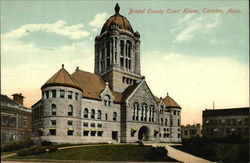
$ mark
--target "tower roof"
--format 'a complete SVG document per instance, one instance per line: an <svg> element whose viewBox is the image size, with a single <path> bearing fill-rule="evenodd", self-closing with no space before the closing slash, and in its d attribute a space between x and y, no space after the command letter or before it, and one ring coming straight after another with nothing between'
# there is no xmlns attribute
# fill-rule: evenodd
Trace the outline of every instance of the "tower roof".
<svg viewBox="0 0 250 163"><path fill-rule="evenodd" d="M119 12L120 8L118 4L116 4L115 9L115 14L108 19L104 24L101 31L101 34L105 32L110 30L112 25L116 25L121 29L128 31L132 33L134 33L132 27L126 17L123 16L119 14Z"/></svg>
<svg viewBox="0 0 250 163"><path fill-rule="evenodd" d="M176 102L167 94L167 96L166 97L162 99L164 103L167 108L181 108L179 104Z"/></svg>
<svg viewBox="0 0 250 163"><path fill-rule="evenodd" d="M43 88L49 86L66 86L76 88L82 90L78 83L73 79L72 78L68 72L64 69L64 65L62 65L62 68L51 77L42 87Z"/></svg>

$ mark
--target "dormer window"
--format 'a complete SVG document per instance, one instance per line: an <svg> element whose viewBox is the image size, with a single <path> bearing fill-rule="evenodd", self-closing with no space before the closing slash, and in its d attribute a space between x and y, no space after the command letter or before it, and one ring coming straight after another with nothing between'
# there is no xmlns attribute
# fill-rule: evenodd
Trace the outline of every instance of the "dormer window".
<svg viewBox="0 0 250 163"><path fill-rule="evenodd" d="M104 105L107 106L111 106L111 99L109 95L107 93L105 96L104 94L103 100L104 98L103 102L104 100Z"/></svg>

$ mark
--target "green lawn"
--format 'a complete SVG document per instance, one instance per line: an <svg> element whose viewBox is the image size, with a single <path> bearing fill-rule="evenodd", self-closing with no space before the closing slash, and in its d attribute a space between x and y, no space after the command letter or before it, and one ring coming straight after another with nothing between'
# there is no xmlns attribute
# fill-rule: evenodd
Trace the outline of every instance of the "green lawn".
<svg viewBox="0 0 250 163"><path fill-rule="evenodd" d="M201 143L196 143L184 144L180 146L171 146L175 148L194 155L200 157L204 158L211 161L214 161L222 163L234 162L241 163L248 163L249 161L249 148L248 143L220 143L217 142L213 143L209 143L211 144L206 143L200 144Z"/></svg>
<svg viewBox="0 0 250 163"><path fill-rule="evenodd" d="M15 156L11 157L11 159L45 159L66 160L83 160L104 161L162 161L175 162L177 161L167 156L164 150L150 146L127 145L105 145L103 146L90 146L86 147L69 149L65 150L60 150L53 153L47 153L39 155L23 156L25 157Z"/></svg>

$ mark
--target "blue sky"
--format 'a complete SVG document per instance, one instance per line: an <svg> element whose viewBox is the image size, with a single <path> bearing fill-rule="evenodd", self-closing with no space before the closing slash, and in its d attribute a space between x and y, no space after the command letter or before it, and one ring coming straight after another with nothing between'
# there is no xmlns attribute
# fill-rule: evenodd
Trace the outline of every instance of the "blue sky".
<svg viewBox="0 0 250 163"><path fill-rule="evenodd" d="M121 9L120 13L129 20L134 30L141 33L141 58L142 74L146 76L146 80L155 95L164 97L168 92L183 108L182 117L184 123L201 122L201 111L207 108L211 108L214 100L217 108L249 106L249 68L249 45L249 30L248 1L244 0L238 1L196 1L178 1L128 1L119 3ZM77 66L84 70L93 72L94 66L94 37L98 35L103 24L108 17L114 14L114 8L116 1L70 1L1 1L1 80L2 94L10 95L17 92L22 92L26 97L26 105L30 106L40 98L40 88L64 63L67 70L72 73ZM165 13L171 9L182 11L186 9L199 11L199 13L188 14L182 13ZM204 8L211 10L223 10L224 13L203 13ZM130 9L137 10L145 10L145 13L129 14ZM147 13L151 10L164 10L164 14L154 13ZM232 9L240 11L239 13L227 13L228 9Z"/></svg>

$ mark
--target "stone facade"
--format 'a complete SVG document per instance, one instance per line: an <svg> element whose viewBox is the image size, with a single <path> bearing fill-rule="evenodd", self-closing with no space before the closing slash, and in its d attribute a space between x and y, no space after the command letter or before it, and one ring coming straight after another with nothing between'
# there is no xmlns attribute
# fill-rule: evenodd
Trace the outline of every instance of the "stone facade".
<svg viewBox="0 0 250 163"><path fill-rule="evenodd" d="M164 98L156 98L152 93L140 71L140 36L138 32L134 32L128 20L119 14L119 7L116 6L116 14L110 17L106 22L101 30L101 34L96 37L95 42L95 74L76 69L74 73L70 75L63 67L42 86L42 99L32 106L34 114L33 127L34 139L38 141L47 140L59 143L85 143L108 142L133 142L140 141L163 142L181 142L181 129L180 125L181 121L181 107L168 95ZM73 115L68 114L69 106L72 106ZM65 95L60 97L63 90ZM76 100L76 94L80 97ZM69 98L69 94L74 96Z"/></svg>

